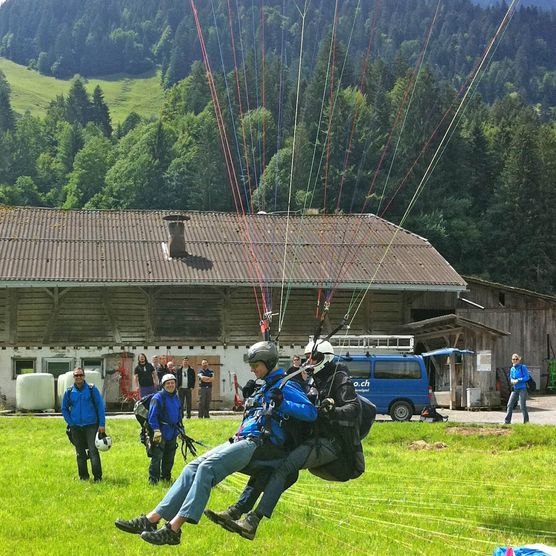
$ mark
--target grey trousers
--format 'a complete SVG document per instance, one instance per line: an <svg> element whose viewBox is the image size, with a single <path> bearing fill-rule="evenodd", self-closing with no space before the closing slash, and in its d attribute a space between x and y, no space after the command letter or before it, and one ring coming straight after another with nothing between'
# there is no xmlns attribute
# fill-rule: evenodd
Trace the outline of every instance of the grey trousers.
<svg viewBox="0 0 556 556"><path fill-rule="evenodd" d="M199 389L200 393L200 398L198 416L200 418L209 418L209 414L210 404L212 396L212 388L208 387L202 387Z"/></svg>

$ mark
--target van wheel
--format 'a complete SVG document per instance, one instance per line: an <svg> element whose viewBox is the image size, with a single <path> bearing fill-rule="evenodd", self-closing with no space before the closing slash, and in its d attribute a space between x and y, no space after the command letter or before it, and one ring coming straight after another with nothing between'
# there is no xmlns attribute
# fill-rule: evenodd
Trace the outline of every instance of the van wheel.
<svg viewBox="0 0 556 556"><path fill-rule="evenodd" d="M409 402L405 401L395 401L392 405L389 412L392 420L397 421L409 421L413 414L413 407Z"/></svg>

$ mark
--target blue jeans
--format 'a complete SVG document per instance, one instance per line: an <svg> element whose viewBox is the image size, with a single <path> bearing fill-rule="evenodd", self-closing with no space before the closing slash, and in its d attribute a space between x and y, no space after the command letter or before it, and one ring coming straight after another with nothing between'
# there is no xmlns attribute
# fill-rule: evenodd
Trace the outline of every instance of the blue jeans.
<svg viewBox="0 0 556 556"><path fill-rule="evenodd" d="M158 444L152 444L151 451L151 461L149 467L149 480L152 482L158 482L162 477L162 480L171 480L171 472L173 467L177 445L175 440L169 441L163 441Z"/></svg>
<svg viewBox="0 0 556 556"><path fill-rule="evenodd" d="M191 462L182 470L181 474L155 509L155 512L162 516L167 521L178 515L190 523L198 523L209 500L211 489L228 476L244 468L250 461L257 446L254 441L245 439L234 443L225 443L213 449Z"/></svg>
<svg viewBox="0 0 556 556"><path fill-rule="evenodd" d="M529 417L526 405L527 393L526 387L521 389L517 390L514 389L510 396L507 406L507 413L505 419L505 424L510 424L512 419L513 409L517 399L519 398L519 401L524 423L529 423Z"/></svg>
<svg viewBox="0 0 556 556"><path fill-rule="evenodd" d="M288 487L288 479L299 470L322 466L335 460L339 457L338 447L330 440L326 438L316 438L308 441L300 445L288 455L278 469L274 471L264 489L263 495L256 511L269 519L282 494Z"/></svg>

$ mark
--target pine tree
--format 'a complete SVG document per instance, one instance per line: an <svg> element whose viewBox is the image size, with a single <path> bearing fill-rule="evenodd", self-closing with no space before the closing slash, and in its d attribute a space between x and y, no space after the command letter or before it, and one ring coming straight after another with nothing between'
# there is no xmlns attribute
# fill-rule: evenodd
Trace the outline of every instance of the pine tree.
<svg viewBox="0 0 556 556"><path fill-rule="evenodd" d="M107 138L112 135L112 131L111 119L109 109L104 100L103 92L99 85L94 88L91 110L91 121L97 124Z"/></svg>
<svg viewBox="0 0 556 556"><path fill-rule="evenodd" d="M91 119L91 103L87 92L81 78L78 77L73 80L65 103L66 115L66 120L70 123L79 123L82 127Z"/></svg>
<svg viewBox="0 0 556 556"><path fill-rule="evenodd" d="M10 87L5 77L4 73L0 70L0 133L7 131L13 131L15 128L15 118L10 99Z"/></svg>

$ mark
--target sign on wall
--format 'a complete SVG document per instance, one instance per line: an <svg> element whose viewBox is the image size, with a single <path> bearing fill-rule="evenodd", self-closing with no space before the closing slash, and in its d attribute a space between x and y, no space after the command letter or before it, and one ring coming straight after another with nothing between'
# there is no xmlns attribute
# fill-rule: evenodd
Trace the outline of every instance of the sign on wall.
<svg viewBox="0 0 556 556"><path fill-rule="evenodd" d="M491 350L486 350L482 351L477 351L477 366L476 364L477 371L483 372L487 372L492 371L492 354Z"/></svg>

